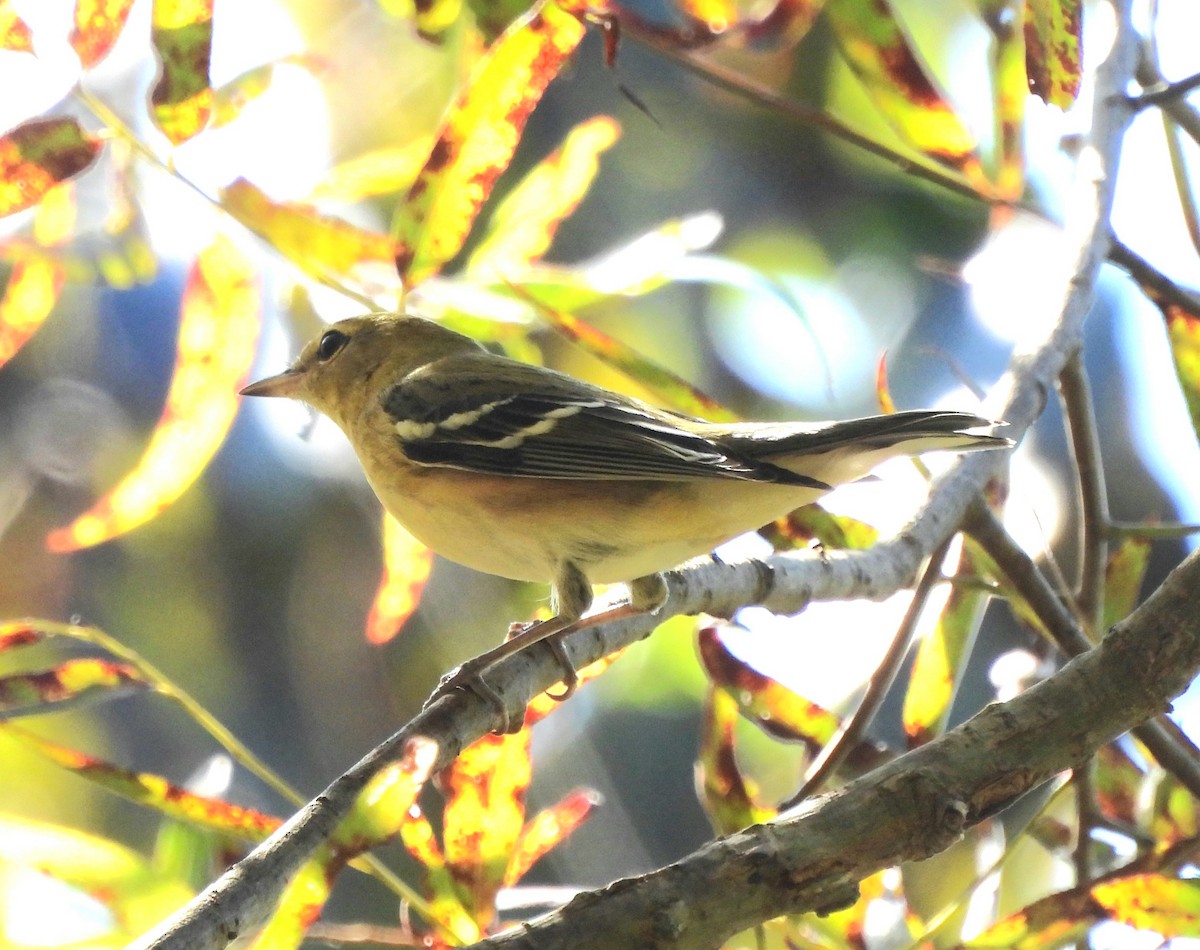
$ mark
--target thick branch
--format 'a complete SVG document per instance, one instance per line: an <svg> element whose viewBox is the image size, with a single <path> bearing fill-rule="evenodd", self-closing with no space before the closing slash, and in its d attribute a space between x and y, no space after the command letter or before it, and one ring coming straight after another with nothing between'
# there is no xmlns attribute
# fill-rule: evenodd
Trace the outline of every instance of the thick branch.
<svg viewBox="0 0 1200 950"><path fill-rule="evenodd" d="M782 555L766 561L731 565L707 564L670 575L670 601L656 618L628 620L572 635L565 646L578 666L647 635L656 623L673 614L707 612L720 615L754 602L782 612L797 612L813 599L883 598L911 582L922 561L959 526L968 507L1003 462L999 452L968 455L935 484L928 502L902 535L865 552L829 552L826 556ZM1079 157L1077 186L1068 207L1064 238L1076 251L1057 300L1047 300L1043 319L1028 321L1041 332L1021 345L1010 369L988 399L987 412L1010 423L1010 434L1019 439L1039 413L1069 354L1078 347L1084 318L1090 308L1099 267L1108 251L1108 228L1120 139L1132 111L1125 93L1133 70L1134 48L1127 0L1113 0L1120 26L1112 51L1097 71L1093 130ZM439 743L439 765L450 761L462 747L496 725L495 714L473 695L459 694L442 698L334 782L272 836L180 912L134 946L179 950L220 947L262 922L273 909L284 885L350 810L355 795L378 769L398 757L410 736L423 735ZM862 863L880 867L948 843L957 834L956 801L920 777L888 767L885 784L870 784L854 799L870 803L877 820L892 813L892 794L928 810L917 833L904 825L916 812L897 808L904 820L887 818L862 839L878 841L878 852ZM819 900L840 900L850 895L852 868L843 865L845 844L865 829L845 809L846 794L838 792L825 806L842 817L806 843L802 853L816 857L811 870L787 878L788 888L797 889L804 879L830 881ZM532 651L509 658L489 673L489 682L514 710L559 678L556 664L545 651ZM767 828L712 844L688 866L717 874L728 857L753 881L755 864L779 851L771 843L777 831ZM1048 775L1064 767L1056 760L1047 771L989 762L997 805L1014 791L1019 775ZM780 902L781 896L763 880L760 894L744 903L759 920L772 915L763 902ZM590 898L600 908L613 901L637 900L638 888L624 883ZM656 910L656 919L671 932L676 904ZM929 748L920 751L933 768L951 772L951 759L932 761ZM964 797L979 814L988 795ZM1049 756L1049 736L1041 735L1034 750ZM707 885L686 892L691 898L721 887ZM615 923L621 912L604 910L605 921ZM604 946L633 945L611 936ZM993 729L998 713L991 713L984 724ZM949 824L931 838L928 827ZM932 797L913 795L922 788L932 789ZM699 905L688 913L702 915L709 912ZM1090 696L1093 685L1076 685ZM801 867L791 855L784 864Z"/></svg>

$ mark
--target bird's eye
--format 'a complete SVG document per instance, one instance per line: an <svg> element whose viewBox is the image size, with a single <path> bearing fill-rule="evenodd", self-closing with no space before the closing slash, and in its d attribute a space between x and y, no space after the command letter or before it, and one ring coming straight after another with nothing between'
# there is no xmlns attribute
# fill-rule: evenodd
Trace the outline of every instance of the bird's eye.
<svg viewBox="0 0 1200 950"><path fill-rule="evenodd" d="M349 340L349 336L337 330L329 330L323 334L319 342L316 353L318 360L322 362L328 361L342 349Z"/></svg>

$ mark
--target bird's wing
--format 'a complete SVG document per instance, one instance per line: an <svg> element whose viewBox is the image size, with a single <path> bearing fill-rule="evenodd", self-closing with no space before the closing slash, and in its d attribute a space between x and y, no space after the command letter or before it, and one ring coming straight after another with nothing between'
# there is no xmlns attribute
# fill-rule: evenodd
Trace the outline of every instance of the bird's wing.
<svg viewBox="0 0 1200 950"><path fill-rule="evenodd" d="M495 355L465 354L445 358L411 373L385 393L382 403L407 458L416 463L503 475L568 479L649 479L726 478L828 487L775 465L731 452L709 437L686 429L687 418L669 414L547 369L506 360L503 373L497 373Z"/></svg>

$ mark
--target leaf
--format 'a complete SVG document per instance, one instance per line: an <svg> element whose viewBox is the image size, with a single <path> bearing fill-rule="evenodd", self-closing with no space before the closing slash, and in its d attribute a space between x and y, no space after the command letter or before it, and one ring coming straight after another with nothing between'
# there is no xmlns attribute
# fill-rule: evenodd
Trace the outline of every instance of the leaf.
<svg viewBox="0 0 1200 950"><path fill-rule="evenodd" d="M310 206L272 201L254 184L239 178L220 192L223 207L239 221L270 244L303 271L319 280L330 278L342 280L361 264L391 263L395 244L386 235L365 231L335 217L322 215Z"/></svg>
<svg viewBox="0 0 1200 950"><path fill-rule="evenodd" d="M1141 930L1153 931L1165 937L1200 937L1200 881L1172 879L1161 875L1144 874L1096 884L1091 891L1093 898L1103 907L1110 919Z"/></svg>
<svg viewBox="0 0 1200 950"><path fill-rule="evenodd" d="M1080 88L1081 72L1081 43L1082 29L1081 0L1027 0L1024 12L1024 30L1026 53L1026 67L1030 91L1044 100L1065 110L1073 104Z"/></svg>
<svg viewBox="0 0 1200 950"><path fill-rule="evenodd" d="M758 789L753 780L743 774L737 762L734 747L734 731L738 715L738 704L726 691L710 687L705 703L699 756L696 766L696 782L702 805L716 834L728 834L774 817L776 811L757 802Z"/></svg>
<svg viewBox="0 0 1200 950"><path fill-rule="evenodd" d="M41 642L51 635L35 627L27 621L14 621L0 624L0 653L10 650L32 645Z"/></svg>
<svg viewBox="0 0 1200 950"><path fill-rule="evenodd" d="M561 146L529 172L500 204L492 216L484 242L472 255L467 267L468 275L478 281L515 276L532 263L541 259L549 247L560 223L572 214L590 187L599 168L599 156L616 142L620 134L620 125L608 116L597 116L574 127Z"/></svg>
<svg viewBox="0 0 1200 950"><path fill-rule="evenodd" d="M509 859L522 833L525 813L525 796L531 780L530 729L524 728L512 735L487 735L468 746L443 773L441 783L447 797L444 813L443 847L446 859L465 907L479 926L484 929L494 921L496 894L505 881Z"/></svg>
<svg viewBox="0 0 1200 950"><path fill-rule="evenodd" d="M725 690L736 702L741 713L769 734L785 740L802 742L814 754L833 738L841 725L838 717L821 707L799 696L777 682L753 669L729 652L720 638L718 626L707 626L698 631L698 646L701 660L713 684Z"/></svg>
<svg viewBox="0 0 1200 950"><path fill-rule="evenodd" d="M311 54L299 53L280 58L245 71L213 91L213 100L211 126L217 128L224 126L235 120L247 106L268 91L280 66L295 66L316 74L327 66L321 58Z"/></svg>
<svg viewBox="0 0 1200 950"><path fill-rule="evenodd" d="M462 945L472 944L481 938L483 931L470 915L459 898L458 890L439 846L431 824L418 807L414 806L405 819L400 830L401 839L409 852L423 867L430 908L439 927L456 935Z"/></svg>
<svg viewBox="0 0 1200 950"><path fill-rule="evenodd" d="M981 9L982 18L992 33L991 66L996 139L998 156L995 189L996 196L1011 201L1017 201L1023 193L1025 172L1024 131L1026 104L1029 93L1026 65L1025 35L1008 0L992 0Z"/></svg>
<svg viewBox="0 0 1200 950"><path fill-rule="evenodd" d="M505 886L513 886L528 872L539 859L563 841L589 817L602 800L598 793L590 789L576 789L548 809L544 809L525 825L509 856L503 882Z"/></svg>
<svg viewBox="0 0 1200 950"><path fill-rule="evenodd" d="M680 0L678 7L681 13L711 35L719 35L738 23L741 17L735 0Z"/></svg>
<svg viewBox="0 0 1200 950"><path fill-rule="evenodd" d="M403 145L386 147L373 150L334 166L310 196L314 201L327 200L354 202L381 195L395 193L410 188L424 165L434 141L434 135L422 135Z"/></svg>
<svg viewBox="0 0 1200 950"><path fill-rule="evenodd" d="M1200 435L1200 316L1188 312L1179 307L1156 300L1167 319L1169 339L1176 369L1195 430Z"/></svg>
<svg viewBox="0 0 1200 950"><path fill-rule="evenodd" d="M334 860L328 852L323 852L304 862L287 884L272 915L249 946L253 950L293 950L301 945L309 927L319 919L321 912L331 893L333 878L339 868L331 866Z"/></svg>
<svg viewBox="0 0 1200 950"><path fill-rule="evenodd" d="M1106 570L1103 606L1101 616L1101 632L1106 631L1132 613L1138 602L1148 564L1151 543L1147 540L1130 537L1124 539L1110 554Z"/></svg>
<svg viewBox="0 0 1200 950"><path fill-rule="evenodd" d="M97 160L101 144L100 139L85 132L75 119L64 117L30 120L0 137L0 218L37 205L56 184L83 172Z"/></svg>
<svg viewBox="0 0 1200 950"><path fill-rule="evenodd" d="M97 757L42 739L26 731L9 727L4 731L28 748L60 767L77 774L130 801L153 809L166 817L256 843L264 840L282 824L281 820L256 810L242 807L222 800L195 794L155 774L122 768Z"/></svg>
<svg viewBox="0 0 1200 950"><path fill-rule="evenodd" d="M962 170L974 180L985 184L976 150L976 138L959 118L937 85L898 20L890 0L827 0L825 13L845 60L864 86L883 116L903 139L919 151L948 166Z"/></svg>
<svg viewBox="0 0 1200 950"><path fill-rule="evenodd" d="M115 698L146 689L148 685L135 668L127 664L98 658L80 658L66 661L49 669L0 677L0 720L48 712L86 700Z"/></svg>
<svg viewBox="0 0 1200 950"><path fill-rule="evenodd" d="M138 465L113 490L71 524L48 535L47 546L54 552L67 552L102 543L147 522L171 505L200 475L222 443L240 405L237 393L254 359L261 309L261 294L255 269L228 238L220 237L199 254L189 272L183 294L176 365L164 412Z"/></svg>
<svg viewBox="0 0 1200 950"><path fill-rule="evenodd" d="M347 860L387 841L397 834L425 784L437 759L437 742L417 735L408 740L398 758L377 772L358 795L351 810L335 830L332 840L340 854Z"/></svg>
<svg viewBox="0 0 1200 950"><path fill-rule="evenodd" d="M548 306L513 286L519 297L529 300L548 323L588 352L605 363L618 369L680 411L701 416L714 421L732 421L735 416L716 401L669 370L653 362L626 344L606 334L569 313Z"/></svg>
<svg viewBox="0 0 1200 950"><path fill-rule="evenodd" d="M1098 750L1095 757L1094 778L1096 803L1103 817L1110 822L1121 822L1131 826L1136 825L1142 786L1146 778L1145 774L1121 748L1117 743L1108 743Z"/></svg>
<svg viewBox="0 0 1200 950"><path fill-rule="evenodd" d="M396 268L406 287L412 287L437 273L461 248L482 205L491 193L493 184L511 160L527 120L545 90L585 34L581 18L552 0L546 0L505 31L480 62L468 87L448 111L428 160L396 212L391 233L397 239Z"/></svg>
<svg viewBox="0 0 1200 950"><path fill-rule="evenodd" d="M0 50L6 50L16 52L33 52L32 35L28 26L13 8L10 0L0 0Z"/></svg>
<svg viewBox="0 0 1200 950"><path fill-rule="evenodd" d="M772 543L776 550L792 550L808 547L814 540L826 549L841 549L862 550L872 547L878 539L878 530L869 524L847 516L832 514L816 502L797 509L786 516L760 529L758 533Z"/></svg>
<svg viewBox="0 0 1200 950"><path fill-rule="evenodd" d="M85 69L94 66L110 52L124 28L134 0L76 0L72 28L68 39Z"/></svg>
<svg viewBox="0 0 1200 950"><path fill-rule="evenodd" d="M914 748L931 740L946 730L951 709L966 662L981 624L988 596L979 584L959 584L953 585L936 625L919 643L904 700L902 721L909 748ZM960 580L980 578L980 566L972 555L970 545L964 544L954 575Z"/></svg>
<svg viewBox="0 0 1200 950"><path fill-rule="evenodd" d="M66 280L66 268L49 254L19 258L14 265L0 301L0 367L7 363L34 334L54 308ZM34 224L35 238L39 246L48 248L63 245L72 235L75 227L76 211L73 188L68 182L54 187L44 196L35 213Z"/></svg>
<svg viewBox="0 0 1200 950"><path fill-rule="evenodd" d="M366 622L366 638L369 643L381 644L390 640L398 633L418 605L432 568L433 552L414 538L393 518L385 513L383 517L383 536L384 570L380 585L377 590Z"/></svg>
<svg viewBox="0 0 1200 950"><path fill-rule="evenodd" d="M37 871L87 894L107 908L114 916L114 927L109 933L123 943L140 935L190 899L193 892L181 882L164 876L141 855L112 841L62 826L9 815L0 815L0 865L11 864Z"/></svg>
<svg viewBox="0 0 1200 950"><path fill-rule="evenodd" d="M1178 842L1195 838L1200 832L1200 810L1196 799L1172 776L1158 773L1158 781L1154 791L1153 805L1149 822L1149 831L1156 841L1156 847L1166 849Z"/></svg>
<svg viewBox="0 0 1200 950"><path fill-rule="evenodd" d="M151 118L173 145L178 145L196 135L206 127L213 111L214 95L209 78L212 36L213 0L153 0L151 42L160 63L159 76L151 92Z"/></svg>

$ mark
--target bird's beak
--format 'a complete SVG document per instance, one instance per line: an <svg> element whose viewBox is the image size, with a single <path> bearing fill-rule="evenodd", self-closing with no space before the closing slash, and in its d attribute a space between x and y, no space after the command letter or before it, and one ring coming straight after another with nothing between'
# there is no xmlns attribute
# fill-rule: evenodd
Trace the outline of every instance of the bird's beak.
<svg viewBox="0 0 1200 950"><path fill-rule="evenodd" d="M298 393L303 376L301 371L290 369L277 375L265 378L250 384L240 390L240 394L246 396L279 397L295 397Z"/></svg>

